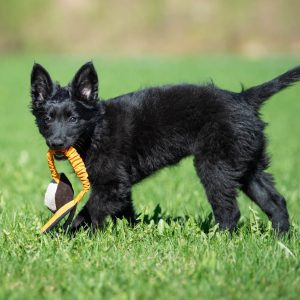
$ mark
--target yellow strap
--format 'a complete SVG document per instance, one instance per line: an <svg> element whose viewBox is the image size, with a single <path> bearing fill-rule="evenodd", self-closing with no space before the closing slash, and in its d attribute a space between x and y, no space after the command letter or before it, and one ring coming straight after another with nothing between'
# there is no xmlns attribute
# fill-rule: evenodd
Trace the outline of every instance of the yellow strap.
<svg viewBox="0 0 300 300"><path fill-rule="evenodd" d="M47 153L47 157L49 169L52 177L56 182L57 183L59 182L60 178L59 173L58 173L54 163L54 157L53 159L54 151L49 149Z"/></svg>
<svg viewBox="0 0 300 300"><path fill-rule="evenodd" d="M90 188L90 183L88 179L88 174L85 167L84 163L82 159L78 153L75 148L71 147L65 152L65 154L73 168L76 174L79 178L83 186L83 189L86 193Z"/></svg>
<svg viewBox="0 0 300 300"><path fill-rule="evenodd" d="M60 208L45 225L41 228L41 233L43 233L54 226L82 199L84 195L90 188L90 184L87 172L84 163L82 159L78 153L75 148L71 147L64 153L68 159L74 170L76 174L80 180L83 186L83 190L72 200ZM59 184L60 177L55 166L54 159L53 157L55 152L49 149L47 155L48 164L51 175L54 180Z"/></svg>
<svg viewBox="0 0 300 300"><path fill-rule="evenodd" d="M74 147L70 147L69 149L64 152L64 154L68 159L76 174L79 178L83 186L83 190L87 192L90 188L90 183L88 179L88 174L85 167L84 163L82 159ZM48 164L51 175L54 180L58 183L60 179L60 177L55 166L54 159L54 155L55 151L49 149L47 155Z"/></svg>
<svg viewBox="0 0 300 300"><path fill-rule="evenodd" d="M45 232L53 226L63 218L68 211L69 211L77 204L73 201L75 200L72 200L66 204L59 209L41 229L41 231L39 232L43 233Z"/></svg>

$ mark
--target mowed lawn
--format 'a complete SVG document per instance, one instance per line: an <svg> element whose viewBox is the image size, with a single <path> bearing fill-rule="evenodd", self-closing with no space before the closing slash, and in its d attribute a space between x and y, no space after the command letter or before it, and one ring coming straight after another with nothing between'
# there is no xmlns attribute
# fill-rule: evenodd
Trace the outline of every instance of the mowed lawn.
<svg viewBox="0 0 300 300"><path fill-rule="evenodd" d="M76 56L28 56L0 56L0 267L0 299L244 299L299 299L300 289L300 84L273 97L262 109L262 116L269 125L266 131L269 141L268 149L273 158L270 170L275 176L279 191L286 197L290 214L292 226L290 237L279 239L274 235L266 218L254 204L241 194L238 200L242 213L238 231L232 235L215 233L216 229L206 197L193 168L192 159L188 157L176 167L165 169L134 188L133 196L135 207L141 221L134 229L121 220L115 228L109 220L105 230L96 234L81 231L73 239L59 231L49 235L40 235L39 230L52 214L44 207L43 200L44 192L50 178L45 157L47 149L34 124L34 120L29 111L29 92L30 72L34 60L43 64L50 72L54 79L66 84L87 58ZM300 63L300 58L282 57L263 59L247 59L231 56L208 56L185 58L116 58L106 57L94 58L94 63L100 75L100 95L104 99L148 86L182 82L203 83L213 80L219 87L240 91L240 82L248 87L268 80ZM58 164L59 168L65 170L77 190L81 187L65 161Z"/></svg>

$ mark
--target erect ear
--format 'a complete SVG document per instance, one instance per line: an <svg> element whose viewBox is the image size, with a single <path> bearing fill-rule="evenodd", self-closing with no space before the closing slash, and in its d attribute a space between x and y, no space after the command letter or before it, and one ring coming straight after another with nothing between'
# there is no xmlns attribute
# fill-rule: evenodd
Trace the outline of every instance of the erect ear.
<svg viewBox="0 0 300 300"><path fill-rule="evenodd" d="M31 75L31 94L32 100L34 103L39 101L40 102L45 100L51 96L53 88L53 84L49 74L48 73L40 64L35 63L32 70Z"/></svg>
<svg viewBox="0 0 300 300"><path fill-rule="evenodd" d="M92 102L98 99L98 78L97 73L94 67L92 62L87 62L89 63L84 64L77 72L71 84L72 96L74 99L87 102Z"/></svg>

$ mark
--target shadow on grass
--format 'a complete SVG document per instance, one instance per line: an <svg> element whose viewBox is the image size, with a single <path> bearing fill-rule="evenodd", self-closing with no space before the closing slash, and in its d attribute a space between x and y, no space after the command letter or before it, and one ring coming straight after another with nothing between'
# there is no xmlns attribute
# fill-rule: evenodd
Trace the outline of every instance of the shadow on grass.
<svg viewBox="0 0 300 300"><path fill-rule="evenodd" d="M138 219L137 223L138 223L142 222L146 224L151 224L149 223L154 222L154 224L158 224L160 220L164 220L169 226L172 223L177 223L183 226L189 221L192 219L197 225L204 233L208 233L210 229L211 228L215 225L214 222L212 213L208 214L204 219L200 217L201 216L195 217L190 215L178 216L174 216L163 212L159 204L154 208L154 209L152 214L150 214L138 215L137 219Z"/></svg>
<svg viewBox="0 0 300 300"><path fill-rule="evenodd" d="M149 224L153 223L156 225L162 220L169 225L176 223L183 227L185 227L187 223L192 222L198 226L200 230L207 234L214 225L215 225L212 213L208 214L205 218L201 218L200 216L184 215L177 216L171 215L165 212L163 212L159 204L154 208L153 213L147 214L141 214L137 215L137 219L135 223L128 226L134 227L141 223L150 225ZM46 234L50 234L50 236L54 236L60 233L65 233L72 236L76 235L76 231L70 231L69 228L65 229L63 227L63 220L60 225L56 226L49 232ZM100 230L105 231L109 225L109 222L105 222L105 223L101 229L93 230L89 227L81 228L90 232L90 233L94 233Z"/></svg>
<svg viewBox="0 0 300 300"><path fill-rule="evenodd" d="M196 225L200 230L206 234L208 234L213 230L216 225L214 221L213 214L211 213L203 217L199 216L187 215L174 216L162 211L159 203L154 209L152 213L148 214L139 214L135 223L127 226L134 227L142 223L148 225L153 224L158 225L161 220L165 222L169 225L176 223L183 227L185 227L188 223L192 223ZM243 232L248 232L257 235L264 235L271 232L275 235L279 235L269 227L265 222L261 222L257 219L254 225L251 219L249 220L241 219L236 228L232 233L239 235ZM106 231L111 224L114 228L116 226L116 222L113 221L113 224L109 222L105 222L102 228L94 229L94 230L89 226L81 229L85 230L83 231L87 231L92 235L100 231ZM51 231L51 235L55 235L58 233L66 233L69 235L74 236L79 231L73 231L73 232L68 229L66 230L62 229L62 226L57 226ZM217 228L214 232L220 232Z"/></svg>
<svg viewBox="0 0 300 300"><path fill-rule="evenodd" d="M184 227L190 220L194 221L201 231L207 234L213 229L216 224L214 220L213 213L210 213L203 218L199 216L196 217L191 215L178 216L174 216L163 212L159 204L154 209L152 214L138 215L138 222L142 222L149 225L152 221L154 224L158 224L160 220L165 221L169 226L172 223L178 223L179 225ZM261 235L265 235L269 233L275 236L288 236L288 234L279 234L276 230L272 230L271 225L266 222L259 220L255 212L252 218L248 219L242 218L238 223L235 229L230 233L237 235L244 234L244 232L248 232L252 234ZM223 232L219 231L217 228L216 232ZM253 217L256 221L254 223Z"/></svg>

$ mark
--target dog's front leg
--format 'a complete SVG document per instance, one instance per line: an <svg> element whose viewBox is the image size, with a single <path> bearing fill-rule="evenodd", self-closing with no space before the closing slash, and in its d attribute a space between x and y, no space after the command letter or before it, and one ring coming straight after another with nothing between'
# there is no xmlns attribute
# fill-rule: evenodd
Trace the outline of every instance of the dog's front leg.
<svg viewBox="0 0 300 300"><path fill-rule="evenodd" d="M130 188L127 184L121 183L113 183L111 184L107 184L97 185L92 187L92 191L89 199L83 208L73 222L71 229L73 231L78 229L82 227L86 228L91 226L93 229L101 228L106 217L111 215L114 219L117 217L126 217L131 223L134 219L134 213L131 201L130 192Z"/></svg>

